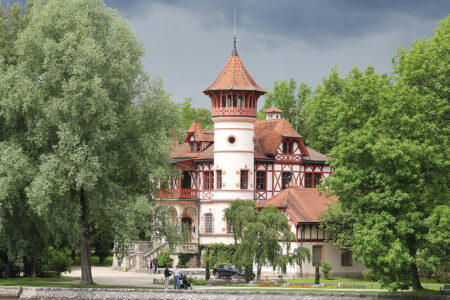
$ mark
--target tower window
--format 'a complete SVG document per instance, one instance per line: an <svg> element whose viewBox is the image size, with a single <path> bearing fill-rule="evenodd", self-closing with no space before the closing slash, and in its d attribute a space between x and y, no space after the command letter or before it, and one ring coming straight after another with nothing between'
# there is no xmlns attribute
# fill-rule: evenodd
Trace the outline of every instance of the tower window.
<svg viewBox="0 0 450 300"><path fill-rule="evenodd" d="M224 94L222 97L222 107L226 107L226 97Z"/></svg>
<svg viewBox="0 0 450 300"><path fill-rule="evenodd" d="M232 95L228 95L228 107L232 107L231 96Z"/></svg>
<svg viewBox="0 0 450 300"><path fill-rule="evenodd" d="M236 140L234 136L230 136L229 138L228 136L228 143L233 144L234 144Z"/></svg>
<svg viewBox="0 0 450 300"><path fill-rule="evenodd" d="M240 189L248 189L248 170L241 170L240 177Z"/></svg>
<svg viewBox="0 0 450 300"><path fill-rule="evenodd" d="M239 96L239 107L241 107L242 109L243 105L243 97L241 96Z"/></svg>
<svg viewBox="0 0 450 300"><path fill-rule="evenodd" d="M266 189L265 184L266 186L266 172L262 171L257 171L256 174L256 186L257 190L264 190Z"/></svg>
<svg viewBox="0 0 450 300"><path fill-rule="evenodd" d="M233 95L233 107L237 107L237 96L235 95Z"/></svg>

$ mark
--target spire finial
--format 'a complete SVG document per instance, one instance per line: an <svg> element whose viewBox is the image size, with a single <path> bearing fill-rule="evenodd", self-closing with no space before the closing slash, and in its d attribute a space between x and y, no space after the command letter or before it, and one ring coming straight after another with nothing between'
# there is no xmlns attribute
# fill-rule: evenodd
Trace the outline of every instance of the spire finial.
<svg viewBox="0 0 450 300"><path fill-rule="evenodd" d="M239 56L236 48L236 11L234 8L234 43L233 50L231 56Z"/></svg>

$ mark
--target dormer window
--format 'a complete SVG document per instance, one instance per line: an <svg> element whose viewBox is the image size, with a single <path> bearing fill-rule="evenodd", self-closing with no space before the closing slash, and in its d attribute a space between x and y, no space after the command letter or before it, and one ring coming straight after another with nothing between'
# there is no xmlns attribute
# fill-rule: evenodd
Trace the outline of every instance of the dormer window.
<svg viewBox="0 0 450 300"><path fill-rule="evenodd" d="M285 141L284 140L282 149L283 153L288 154L293 154L294 152L293 147L294 149L294 142L292 141Z"/></svg>
<svg viewBox="0 0 450 300"><path fill-rule="evenodd" d="M191 142L190 145L190 152L192 153L196 153L200 152L200 147L201 147L199 142Z"/></svg>

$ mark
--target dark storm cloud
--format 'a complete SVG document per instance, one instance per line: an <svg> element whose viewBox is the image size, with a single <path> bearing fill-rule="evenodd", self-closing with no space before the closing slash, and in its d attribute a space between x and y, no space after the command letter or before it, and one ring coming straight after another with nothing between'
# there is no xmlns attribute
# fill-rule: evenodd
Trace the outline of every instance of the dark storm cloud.
<svg viewBox="0 0 450 300"><path fill-rule="evenodd" d="M352 37L361 37L379 32L383 32L397 26L409 26L406 24L399 24L405 19L398 16L428 19L444 19L450 11L450 0L431 0L427 1L419 0L373 0L369 1L355 0L343 0L339 1L325 0L306 0L302 1L290 0L245 0L214 1L202 0L167 0L153 1L139 0L135 1L117 0L106 0L107 4L124 12L140 13L139 7L150 3L158 3L168 6L184 7L197 16L204 27L233 27L233 10L236 9L238 17L238 28L291 39L301 39L316 43L321 43L326 39L335 39Z"/></svg>

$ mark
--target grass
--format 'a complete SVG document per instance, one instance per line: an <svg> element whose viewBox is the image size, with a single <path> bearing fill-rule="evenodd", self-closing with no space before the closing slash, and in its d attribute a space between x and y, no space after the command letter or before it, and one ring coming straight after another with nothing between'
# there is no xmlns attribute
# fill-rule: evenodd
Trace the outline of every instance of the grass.
<svg viewBox="0 0 450 300"><path fill-rule="evenodd" d="M372 281L368 281L363 278L336 277L333 277L328 280L321 278L320 281L323 284L331 284L336 285L334 284L341 283L351 285L366 285L366 288L371 289L382 289L380 283ZM440 287L443 287L444 284L436 282L436 279L432 278L428 278L422 277L420 279L422 286L426 289L435 290L439 290ZM286 283L309 283L314 284L315 278L297 278L295 279L286 279Z"/></svg>
<svg viewBox="0 0 450 300"><path fill-rule="evenodd" d="M264 292L271 292L302 293L322 293L329 294L340 293L345 294L343 293L354 294L377 294L400 295L440 295L440 292L435 290L425 289L424 290L415 292L411 291L394 292L380 291L362 291L340 290L314 289L303 289L287 288L283 289L277 288L270 289L264 288L232 288L228 289L209 289L206 291L219 291L223 292L230 291L241 291Z"/></svg>
<svg viewBox="0 0 450 300"><path fill-rule="evenodd" d="M131 289L154 289L156 288L142 287L127 286L105 285L82 285L77 282L81 279L77 277L44 278L34 277L36 278L29 277L22 277L18 278L0 278L0 286L18 286L41 287L56 287L79 288L108 288Z"/></svg>

